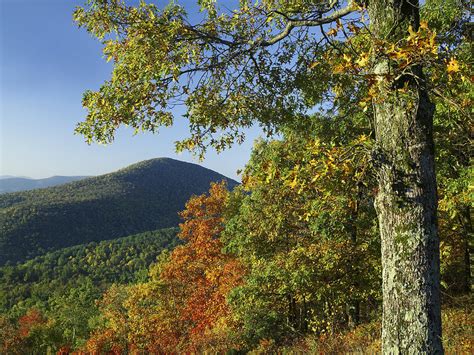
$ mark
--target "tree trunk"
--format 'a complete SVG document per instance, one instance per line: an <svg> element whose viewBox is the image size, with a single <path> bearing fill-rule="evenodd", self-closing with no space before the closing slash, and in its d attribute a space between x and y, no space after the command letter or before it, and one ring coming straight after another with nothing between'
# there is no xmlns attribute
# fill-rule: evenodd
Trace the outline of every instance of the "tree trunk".
<svg viewBox="0 0 474 355"><path fill-rule="evenodd" d="M379 95L374 101L376 139L378 150L375 158L378 163L378 177L379 189L375 202L380 228L382 249L383 287L382 353L393 354L443 353L441 334L439 254L439 240L437 230L437 195L434 162L434 147L432 134L434 107L430 101L426 90L421 67L412 68L412 75L405 76L392 83L381 81L378 85ZM371 0L368 7L372 31L378 38L394 42L408 35L407 29L410 24L416 30L419 25L419 1L407 0ZM375 73L380 78L393 72L392 64L385 58L375 58ZM408 91L402 94L395 89L408 85Z"/></svg>

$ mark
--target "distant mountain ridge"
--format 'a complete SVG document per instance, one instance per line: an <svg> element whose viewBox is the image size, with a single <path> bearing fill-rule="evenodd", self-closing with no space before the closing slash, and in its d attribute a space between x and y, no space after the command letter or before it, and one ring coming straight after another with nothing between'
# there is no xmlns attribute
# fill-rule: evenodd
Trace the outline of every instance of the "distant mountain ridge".
<svg viewBox="0 0 474 355"><path fill-rule="evenodd" d="M16 177L5 175L0 178L0 193L16 192L49 187L67 183L79 180L86 178L91 176L54 176L47 178L39 179L35 179L23 177Z"/></svg>
<svg viewBox="0 0 474 355"><path fill-rule="evenodd" d="M4 179L13 178L17 178L32 179L30 178L25 176L21 176L5 175L0 175L0 180Z"/></svg>
<svg viewBox="0 0 474 355"><path fill-rule="evenodd" d="M141 162L109 174L88 178L49 188L0 194L0 264L21 262L54 250L95 241L110 240L142 232L177 226L180 220L177 212L184 209L185 202L194 194L201 194L207 191L211 182L226 180L230 189L236 186L237 182L211 170L198 165L167 158L158 158Z"/></svg>

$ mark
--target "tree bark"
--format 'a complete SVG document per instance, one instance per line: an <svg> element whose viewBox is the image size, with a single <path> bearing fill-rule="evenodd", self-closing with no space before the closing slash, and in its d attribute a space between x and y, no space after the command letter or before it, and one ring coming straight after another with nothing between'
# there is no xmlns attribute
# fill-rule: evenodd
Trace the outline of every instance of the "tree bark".
<svg viewBox="0 0 474 355"><path fill-rule="evenodd" d="M439 239L437 229L437 194L434 163L433 124L434 105L430 101L426 90L421 67L415 67L410 74L391 83L381 80L378 85L379 95L374 101L376 142L378 147L375 159L378 164L378 179L379 189L375 202L380 228L382 249L383 287L382 349L385 354L400 354L443 353L441 333L439 252ZM419 27L419 1L407 0L371 0L368 7L372 33L381 39L395 42L407 36L408 25L412 25L415 30ZM380 57L374 59L375 74L382 78L395 70L389 60ZM408 85L407 93L398 93L396 89Z"/></svg>

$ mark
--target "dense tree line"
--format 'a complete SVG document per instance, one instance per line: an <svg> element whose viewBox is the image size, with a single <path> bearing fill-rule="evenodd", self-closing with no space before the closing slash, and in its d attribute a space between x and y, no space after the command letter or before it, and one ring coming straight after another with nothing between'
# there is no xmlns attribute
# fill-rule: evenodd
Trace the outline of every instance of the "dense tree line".
<svg viewBox="0 0 474 355"><path fill-rule="evenodd" d="M157 261L157 257L165 249L173 249L179 243L176 237L177 229L164 229L131 236L111 241L94 242L49 253L15 266L4 266L0 268L0 312L3 325L10 324L13 319L18 319L20 336L26 321L44 325L44 329L21 344L17 349L43 351L49 348L57 349L64 344L74 347L82 345L97 324L95 320L100 315L96 303L106 289L113 284L124 284L142 282L148 280L148 267Z"/></svg>

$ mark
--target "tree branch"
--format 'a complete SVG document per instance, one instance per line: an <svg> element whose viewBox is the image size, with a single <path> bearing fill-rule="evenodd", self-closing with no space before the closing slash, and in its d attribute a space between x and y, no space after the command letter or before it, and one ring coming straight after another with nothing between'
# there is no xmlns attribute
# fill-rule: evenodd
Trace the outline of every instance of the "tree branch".
<svg viewBox="0 0 474 355"><path fill-rule="evenodd" d="M336 20L345 16L353 12L355 9L351 0L347 7L341 9L334 12L330 15L326 17L320 19L314 20L294 20L288 21L283 31L271 38L267 40L262 40L259 42L255 43L255 46L269 46L274 44L288 36L294 28L299 27L311 27L318 26L336 21Z"/></svg>

